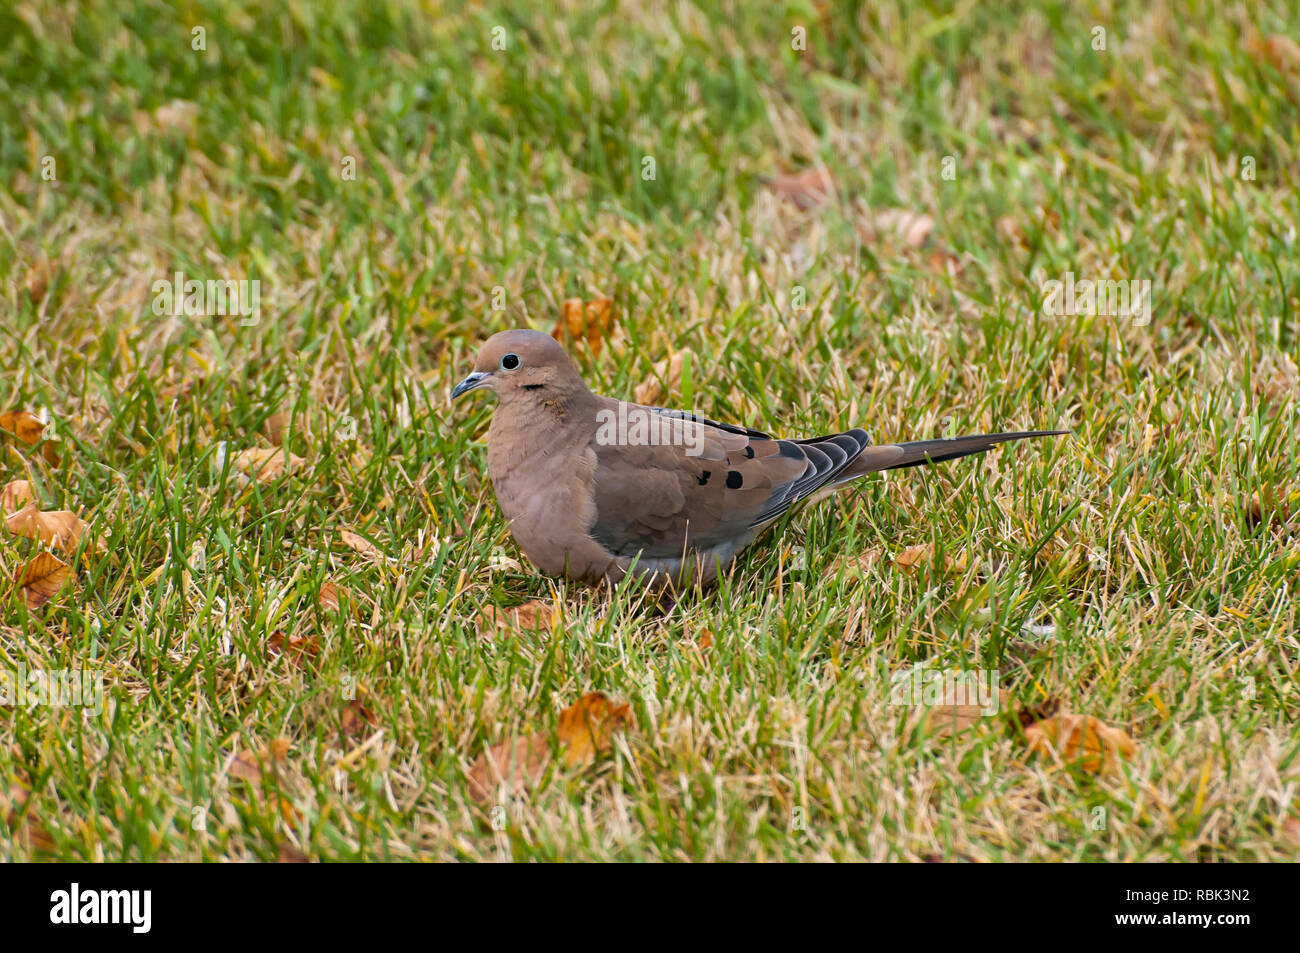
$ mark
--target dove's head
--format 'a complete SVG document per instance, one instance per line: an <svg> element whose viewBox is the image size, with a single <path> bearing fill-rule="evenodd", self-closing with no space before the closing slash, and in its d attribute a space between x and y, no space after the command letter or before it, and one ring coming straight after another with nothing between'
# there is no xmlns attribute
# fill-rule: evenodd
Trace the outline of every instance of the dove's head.
<svg viewBox="0 0 1300 953"><path fill-rule="evenodd" d="M480 349L473 371L452 390L453 399L472 390L483 388L492 389L503 402L527 398L546 401L565 401L574 395L587 392L586 386L561 345L549 335L538 331L520 329L497 333L487 340Z"/></svg>

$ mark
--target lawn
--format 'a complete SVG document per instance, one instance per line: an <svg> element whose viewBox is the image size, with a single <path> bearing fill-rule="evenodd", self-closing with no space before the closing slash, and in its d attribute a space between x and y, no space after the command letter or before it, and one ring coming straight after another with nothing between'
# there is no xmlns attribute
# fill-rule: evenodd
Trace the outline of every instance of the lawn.
<svg viewBox="0 0 1300 953"><path fill-rule="evenodd" d="M445 4L394 0L20 3L0 9L0 408L0 485L8 487L0 560L0 754L0 860L1286 860L1300 848L1298 326L1300 18L1293 3L778 3ZM1071 436L1005 446L981 457L878 475L783 520L715 590L659 600L632 586L599 590L538 575L514 545L485 475L490 396L449 397L491 332L523 326L560 331L591 387L797 438L860 426L881 442L997 430L1070 429ZM1003 690L993 713L899 690L966 672ZM1145 308L1101 308L1047 289L1083 281L1137 282ZM187 292L185 282L235 282L244 312ZM67 705L33 689L73 671L87 691ZM516 755L513 785L490 773Z"/></svg>

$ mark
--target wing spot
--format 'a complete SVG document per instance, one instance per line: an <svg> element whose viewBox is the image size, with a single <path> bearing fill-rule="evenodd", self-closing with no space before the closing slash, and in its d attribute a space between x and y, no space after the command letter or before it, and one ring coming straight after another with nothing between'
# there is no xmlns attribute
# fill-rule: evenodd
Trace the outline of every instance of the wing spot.
<svg viewBox="0 0 1300 953"><path fill-rule="evenodd" d="M748 445L745 448L746 457L750 459L754 458L755 452L752 446Z"/></svg>
<svg viewBox="0 0 1300 953"><path fill-rule="evenodd" d="M726 485L729 489L740 489L743 485L743 475L738 471L732 470L727 472Z"/></svg>
<svg viewBox="0 0 1300 953"><path fill-rule="evenodd" d="M698 479L698 485L706 485L708 481L711 476L711 471L706 470L701 473Z"/></svg>

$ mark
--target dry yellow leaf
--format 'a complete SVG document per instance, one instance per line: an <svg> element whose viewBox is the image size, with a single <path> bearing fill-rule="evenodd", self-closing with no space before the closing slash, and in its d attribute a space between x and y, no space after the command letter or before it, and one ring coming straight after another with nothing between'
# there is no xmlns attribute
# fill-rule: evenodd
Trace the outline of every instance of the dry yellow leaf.
<svg viewBox="0 0 1300 953"><path fill-rule="evenodd" d="M1130 760L1136 752L1135 743L1126 733L1091 716L1063 713L1034 723L1024 729L1029 752L1057 757L1066 762L1077 762L1088 773L1119 773L1119 759Z"/></svg>
<svg viewBox="0 0 1300 953"><path fill-rule="evenodd" d="M613 299L601 297L587 302L577 298L564 300L562 307L562 316L551 333L556 340L571 347L578 342L585 342L593 355L599 354L606 338L614 328Z"/></svg>
<svg viewBox="0 0 1300 953"><path fill-rule="evenodd" d="M0 513L5 514L15 513L26 505L36 500L36 493L30 481L24 480L14 480L4 486L0 491Z"/></svg>
<svg viewBox="0 0 1300 953"><path fill-rule="evenodd" d="M296 469L305 463L304 459L282 448L250 448L235 455L231 462L232 468L250 476L262 483L268 483Z"/></svg>
<svg viewBox="0 0 1300 953"><path fill-rule="evenodd" d="M5 521L5 528L13 534L33 539L38 539L47 545L70 553L75 551L88 528L88 524L72 511L40 511L34 503L29 503L22 510L9 516ZM102 539L96 537L92 542L96 549L103 551L106 547Z"/></svg>
<svg viewBox="0 0 1300 953"><path fill-rule="evenodd" d="M38 608L47 602L72 578L71 568L51 553L43 552L18 569L15 575L15 582L20 589L29 608Z"/></svg>

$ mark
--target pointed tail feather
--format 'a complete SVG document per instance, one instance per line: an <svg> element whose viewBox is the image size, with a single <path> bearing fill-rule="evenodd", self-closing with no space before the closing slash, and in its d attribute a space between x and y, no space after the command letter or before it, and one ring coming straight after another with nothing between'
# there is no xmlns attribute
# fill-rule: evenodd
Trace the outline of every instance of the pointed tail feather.
<svg viewBox="0 0 1300 953"><path fill-rule="evenodd" d="M987 451L999 444L1030 438L1070 434L1070 430L1010 432L935 439L868 447L843 471L836 482L840 483L872 472L918 466L951 460Z"/></svg>

